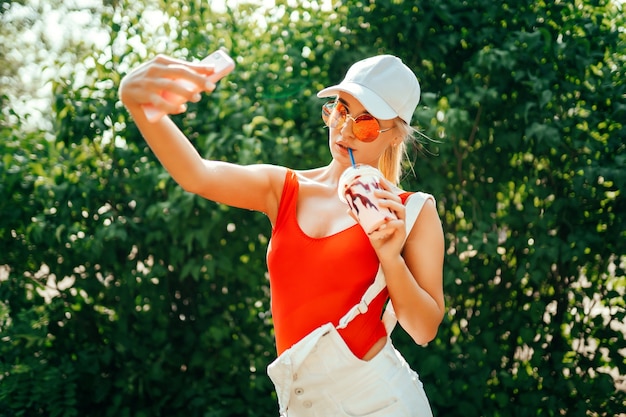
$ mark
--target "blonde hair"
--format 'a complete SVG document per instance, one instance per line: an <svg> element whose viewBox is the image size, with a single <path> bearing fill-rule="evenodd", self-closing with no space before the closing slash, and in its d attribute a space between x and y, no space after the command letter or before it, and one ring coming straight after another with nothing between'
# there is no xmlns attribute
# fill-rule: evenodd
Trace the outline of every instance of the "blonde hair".
<svg viewBox="0 0 626 417"><path fill-rule="evenodd" d="M381 171L385 178L397 186L399 184L402 171L402 165L403 159L406 154L407 141L408 142L415 139L414 134L415 130L409 125L401 119L397 119L395 127L400 131L400 135L403 139L399 143L389 146L383 153L378 164L378 169Z"/></svg>

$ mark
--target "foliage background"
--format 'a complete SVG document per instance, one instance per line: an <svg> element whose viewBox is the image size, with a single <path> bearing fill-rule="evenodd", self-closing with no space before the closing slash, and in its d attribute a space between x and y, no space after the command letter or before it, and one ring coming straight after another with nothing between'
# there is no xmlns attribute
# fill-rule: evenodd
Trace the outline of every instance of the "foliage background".
<svg viewBox="0 0 626 417"><path fill-rule="evenodd" d="M624 215L626 88L625 18L620 6L607 1L344 1L324 10L314 2L278 2L271 10L245 4L222 11L211 9L206 1L114 1L94 2L88 13L107 41L95 48L87 36L66 43L47 66L56 70L52 85L53 98L41 125L21 111L29 86L15 83L21 60L32 56L15 41L15 33L27 33L41 16L35 8L23 21L15 17L21 2L2 1L2 113L0 117L0 416L251 416L276 414L275 398L264 368L275 357L264 258L271 227L264 216L218 205L184 193L159 166L116 98L119 81L128 70L158 52L195 60L222 46L238 58L238 70L221 83L217 91L175 118L204 156L243 163L270 162L303 169L329 162L315 91L340 79L351 62L377 52L399 55L417 72L425 92L416 116L421 130L432 139L413 149L403 186L435 194L448 241L445 275L447 314L436 341L417 348L400 329L393 334L397 347L421 375L436 416L624 416L626 362L625 313L626 261Z"/></svg>

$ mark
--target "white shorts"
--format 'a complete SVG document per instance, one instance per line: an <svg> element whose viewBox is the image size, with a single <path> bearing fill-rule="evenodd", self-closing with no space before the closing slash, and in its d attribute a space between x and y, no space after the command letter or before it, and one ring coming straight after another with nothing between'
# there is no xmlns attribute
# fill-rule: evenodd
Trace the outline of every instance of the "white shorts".
<svg viewBox="0 0 626 417"><path fill-rule="evenodd" d="M281 416L292 417L432 417L430 406L419 377L409 366L405 360L388 339L383 349L368 362L355 357L331 323L317 329L277 358L268 368L268 373L275 385L279 401Z"/></svg>

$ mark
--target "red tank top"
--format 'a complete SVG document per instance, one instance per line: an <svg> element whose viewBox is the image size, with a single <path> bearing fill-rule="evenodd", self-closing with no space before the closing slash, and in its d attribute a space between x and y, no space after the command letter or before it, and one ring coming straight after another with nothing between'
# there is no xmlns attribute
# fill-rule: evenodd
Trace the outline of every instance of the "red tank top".
<svg viewBox="0 0 626 417"><path fill-rule="evenodd" d="M267 256L271 293L271 306L278 354L289 348L319 326L330 322L337 326L339 321L361 298L367 289L373 282L379 266L379 262L366 234L358 224L330 236L319 238L311 238L300 229L296 215L299 185L296 174L288 170L276 220L273 230ZM359 315L344 329L340 329L339 333L356 357L362 358L377 340L387 335L381 319L382 311L389 292L385 289L371 304L367 312ZM402 196L404 200L408 194Z"/></svg>

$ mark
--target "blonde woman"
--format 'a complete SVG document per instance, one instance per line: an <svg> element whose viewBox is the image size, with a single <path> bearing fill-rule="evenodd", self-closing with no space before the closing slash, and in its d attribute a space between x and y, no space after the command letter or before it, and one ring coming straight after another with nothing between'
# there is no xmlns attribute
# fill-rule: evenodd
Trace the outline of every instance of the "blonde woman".
<svg viewBox="0 0 626 417"><path fill-rule="evenodd" d="M170 103L162 94L165 90L192 102L200 99L200 95L173 81L182 79L209 94L216 86L209 79L214 67L160 56L137 68L122 79L120 97L152 150L177 183L187 191L220 203L265 213L273 228L267 256L278 359L267 369L277 389L281 415L293 417L324 416L432 416L431 410L419 378L393 346L389 334L396 320L419 345L434 339L444 314L442 274L444 251L442 227L431 195L401 191L398 187L405 142L412 139L411 119L420 99L420 86L414 74L398 57L379 55L356 62L340 83L320 91L317 96L331 99L322 108L323 119L328 127L328 144L332 158L327 166L302 171L269 164L243 166L226 162L203 159L186 137L167 116L151 123L143 111L147 105L168 115L185 112L185 105ZM398 219L391 219L367 235L339 198L337 189L340 176L351 164L351 153L355 162L378 168L387 179L375 193L381 207L390 209ZM388 300L394 307L382 315Z"/></svg>

